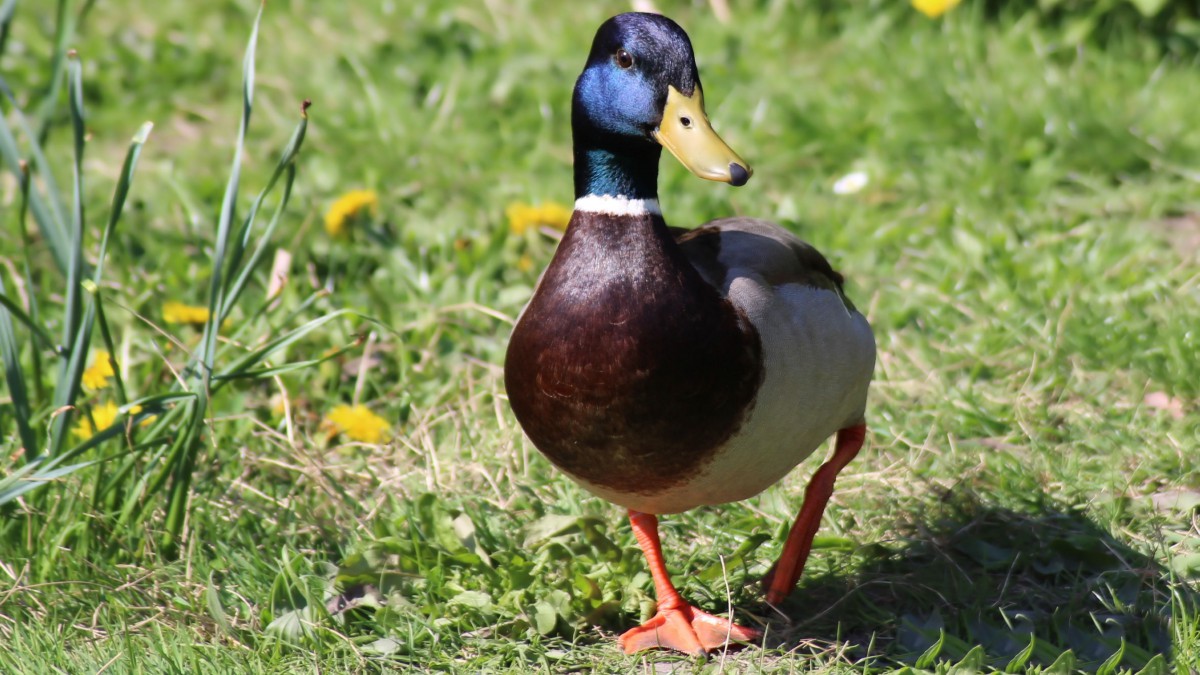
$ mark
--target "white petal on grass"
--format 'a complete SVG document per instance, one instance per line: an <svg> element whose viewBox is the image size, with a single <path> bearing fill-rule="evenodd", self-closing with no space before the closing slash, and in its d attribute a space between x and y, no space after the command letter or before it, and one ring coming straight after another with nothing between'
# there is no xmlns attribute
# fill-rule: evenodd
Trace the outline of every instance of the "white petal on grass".
<svg viewBox="0 0 1200 675"><path fill-rule="evenodd" d="M867 173L863 171L855 171L845 175L836 181L833 186L833 193L840 195L847 195L856 193L862 190L869 182L869 177Z"/></svg>

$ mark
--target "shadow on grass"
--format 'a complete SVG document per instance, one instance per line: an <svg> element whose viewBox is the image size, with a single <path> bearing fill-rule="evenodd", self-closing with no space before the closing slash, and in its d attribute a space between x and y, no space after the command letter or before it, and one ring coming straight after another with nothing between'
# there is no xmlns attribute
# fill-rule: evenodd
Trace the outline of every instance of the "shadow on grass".
<svg viewBox="0 0 1200 675"><path fill-rule="evenodd" d="M1170 622L1173 610L1200 608L1196 592L1170 583L1171 572L1152 559L1117 540L1080 513L1054 508L1045 496L1035 494L1022 512L986 505L971 493L949 493L899 533L898 545L873 545L860 552L866 557L854 575L838 570L807 577L780 610L789 617L769 620L775 647L787 650L826 650L831 642L849 647L848 656L881 666L900 664L924 668L941 661L955 664L965 659L978 665L1021 672L1029 666L1058 664L1064 671L1124 668L1164 670L1171 659Z"/></svg>

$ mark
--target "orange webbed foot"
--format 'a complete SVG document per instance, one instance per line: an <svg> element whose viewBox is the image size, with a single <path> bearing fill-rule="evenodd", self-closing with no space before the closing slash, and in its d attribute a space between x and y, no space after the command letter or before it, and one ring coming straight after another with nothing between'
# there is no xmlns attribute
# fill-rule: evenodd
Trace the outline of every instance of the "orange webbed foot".
<svg viewBox="0 0 1200 675"><path fill-rule="evenodd" d="M659 648L670 649L693 655L700 656L736 643L754 642L762 638L762 632L756 629L740 626L724 618L715 616L687 604L677 608L662 608L647 622L624 633L618 642L627 655L643 650Z"/></svg>

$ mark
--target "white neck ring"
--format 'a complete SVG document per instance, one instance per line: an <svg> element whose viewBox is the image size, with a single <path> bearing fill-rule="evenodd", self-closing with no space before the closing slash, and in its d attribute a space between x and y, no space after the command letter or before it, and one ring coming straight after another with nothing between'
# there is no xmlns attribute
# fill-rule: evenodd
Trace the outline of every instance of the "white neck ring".
<svg viewBox="0 0 1200 675"><path fill-rule="evenodd" d="M625 196L601 195L590 194L577 199L574 206L576 211L605 215L632 216L661 215L661 210L657 199L630 199Z"/></svg>

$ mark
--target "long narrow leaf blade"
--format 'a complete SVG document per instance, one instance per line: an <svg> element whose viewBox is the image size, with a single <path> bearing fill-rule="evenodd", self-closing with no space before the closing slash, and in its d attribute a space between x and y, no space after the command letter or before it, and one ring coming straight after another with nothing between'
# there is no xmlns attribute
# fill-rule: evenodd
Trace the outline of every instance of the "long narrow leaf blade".
<svg viewBox="0 0 1200 675"><path fill-rule="evenodd" d="M83 265L83 181L82 168L85 134L82 89L82 69L77 55L71 51L68 67L69 76L68 83L72 123L74 135L73 178L73 195L74 199L69 232L71 250L69 262L65 314L61 344L68 345L72 343L78 331L81 316Z"/></svg>
<svg viewBox="0 0 1200 675"><path fill-rule="evenodd" d="M142 149L148 137L154 126L152 122L144 122L139 128L132 140L124 161L113 196L109 216L105 230L102 236L100 249L93 278L94 283L99 284L107 250L108 243L120 219L127 198Z"/></svg>
<svg viewBox="0 0 1200 675"><path fill-rule="evenodd" d="M66 219L61 201L61 195L31 125L19 108L15 96L0 76L0 91L11 106L13 115L29 142L29 150L34 170L45 187L50 202L48 207L37 189L31 189L29 195L29 210L48 244L60 270L65 274L69 266L69 243L65 223ZM5 115L0 114L0 156L18 181L24 170L22 166L23 159L14 134Z"/></svg>
<svg viewBox="0 0 1200 675"><path fill-rule="evenodd" d="M1 288L0 291L0 307L2 307L15 319L27 327L42 345L44 348L54 352L59 352L58 347L51 336L39 325L14 301L7 296Z"/></svg>
<svg viewBox="0 0 1200 675"><path fill-rule="evenodd" d="M218 221L217 241L213 257L212 276L209 304L209 316L202 339L200 355L205 382L211 376L216 349L217 333L221 324L220 314L224 304L223 298L225 290L224 275L230 236L239 189L242 157L253 106L254 68L258 34L264 6L260 5L251 32L243 64L243 106L231 169Z"/></svg>
<svg viewBox="0 0 1200 675"><path fill-rule="evenodd" d="M290 196L291 181L294 177L294 160L303 142L306 133L308 120L307 111L312 103L306 99L301 106L301 119L285 147L277 164L266 184L254 201L248 214L244 220L234 244L228 265L229 273L233 274L240 268L240 272L230 291L226 295L222 308L222 320L227 317L244 287L248 277L253 271L262 254L281 213ZM269 195L286 169L290 179L285 185L284 195L266 232L260 238L254 254L244 267L241 267L241 260L245 250L248 246L255 219L268 193Z"/></svg>
<svg viewBox="0 0 1200 675"><path fill-rule="evenodd" d="M61 372L54 396L55 409L67 409L54 418L51 428L50 451L51 455L58 455L66 440L68 427L73 417L73 407L80 391L83 372L86 368L86 364L92 331L95 319L95 298L87 303L80 329L71 346Z"/></svg>
<svg viewBox="0 0 1200 675"><path fill-rule="evenodd" d="M147 397L123 405L118 410L121 422L115 426L119 430L124 428L124 420L131 416L135 422L140 422L154 415L167 412L167 404L193 400L197 397L191 393L184 394L171 394ZM103 430L74 447L50 459L45 466L52 468L77 456L97 446L117 433L104 434Z"/></svg>
<svg viewBox="0 0 1200 675"><path fill-rule="evenodd" d="M217 375L214 379L223 380L239 379L244 373L256 367L272 355L277 352L296 342L314 330L342 316L356 316L374 322L374 320L347 309L340 309L312 320L301 326L267 343L243 356Z"/></svg>
<svg viewBox="0 0 1200 675"><path fill-rule="evenodd" d="M15 14L16 0L4 0L0 5L0 57L4 52L10 30L13 17Z"/></svg>
<svg viewBox="0 0 1200 675"><path fill-rule="evenodd" d="M256 200L245 226L246 236L248 236L252 221L267 193L275 183L280 173L286 169L286 175L283 194L270 222L260 237L251 257L232 284L226 297L222 313L222 321L227 317L245 289L250 277L265 253L272 236L277 227L289 201L295 177L295 159L299 152L306 134L308 119L307 112L310 102L306 100L301 109L301 120L284 150L268 185Z"/></svg>
<svg viewBox="0 0 1200 675"><path fill-rule="evenodd" d="M0 506L23 495L56 479L97 463L102 460L93 460L87 462L61 467L43 472L39 472L0 484Z"/></svg>
<svg viewBox="0 0 1200 675"><path fill-rule="evenodd" d="M243 66L243 107L232 165L218 221L216 245L212 259L212 276L209 299L209 314L202 337L199 355L202 383L191 411L186 432L181 441L173 446L161 476L170 476L171 482L168 492L167 516L162 540L164 555L174 556L185 522L196 458L201 446L200 436L209 401L209 393L226 286L225 268L231 230L237 201L242 157L253 104L254 66L257 41L264 5L260 5L252 27Z"/></svg>
<svg viewBox="0 0 1200 675"><path fill-rule="evenodd" d="M20 363L20 351L13 328L10 312L5 308L0 308L0 358L4 363L6 381L8 385L12 402L14 415L24 451L23 455L27 458L37 454L36 437L29 422L32 416L30 403ZM17 213L18 229L23 231L29 192L29 176L27 170L23 172L20 187L20 206ZM5 298L5 288L0 278L0 298Z"/></svg>
<svg viewBox="0 0 1200 675"><path fill-rule="evenodd" d="M20 364L20 353L9 311L5 307L0 307L0 359L4 363L5 377L8 387L18 431L26 458L37 454L36 437L29 423L32 415L24 378ZM4 284L0 279L0 298L4 293Z"/></svg>
<svg viewBox="0 0 1200 675"><path fill-rule="evenodd" d="M95 315L94 299L89 303L85 319L82 307L83 283L83 227L84 217L83 194L83 156L85 141L84 111L82 87L82 66L76 53L72 50L68 55L68 84L72 125L74 133L73 182L74 201L70 229L71 245L62 344L72 346L69 355L63 362L55 391L54 402L57 409L67 408L65 412L56 417L52 425L50 444L50 455L57 455L65 443L67 430L72 417L71 409L78 394L91 334L91 325Z"/></svg>
<svg viewBox="0 0 1200 675"><path fill-rule="evenodd" d="M74 57L68 48L74 33L74 18L69 9L69 0L59 0L57 8L55 43L51 64L51 74L50 81L37 114L40 121L40 128L36 136L39 142L45 138L58 106L59 89L63 78L64 70L69 71L70 67L69 63Z"/></svg>

